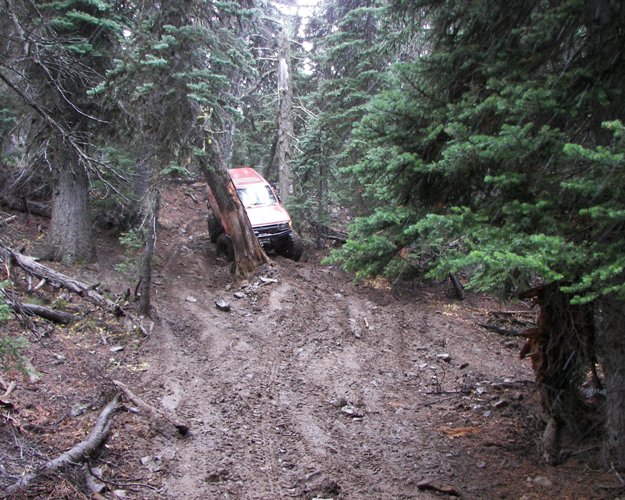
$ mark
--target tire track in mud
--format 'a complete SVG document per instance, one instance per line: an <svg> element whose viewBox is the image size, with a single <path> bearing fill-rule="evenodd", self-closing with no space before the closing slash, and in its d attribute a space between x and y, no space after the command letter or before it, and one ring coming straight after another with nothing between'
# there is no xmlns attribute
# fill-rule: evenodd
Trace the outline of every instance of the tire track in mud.
<svg viewBox="0 0 625 500"><path fill-rule="evenodd" d="M394 327L386 328L384 313L375 304L360 296L352 285L343 283L323 269L304 267L292 278L291 283L313 284L314 294L302 294L296 304L277 315L282 332L291 332L287 341L292 351L293 367L285 375L300 374L288 386L286 400L302 400L299 410L290 416L300 438L295 460L302 465L299 479L301 496L333 496L341 492L348 498L364 497L376 491L383 496L400 491L387 466L389 443L381 437L394 434L387 426L384 404L392 392L383 388L398 364L404 364L405 352L393 346L404 345L395 338ZM275 288L268 300L269 305L276 303L275 296L283 296L288 285ZM428 497L409 488L411 497Z"/></svg>
<svg viewBox="0 0 625 500"><path fill-rule="evenodd" d="M309 298L302 308L307 315L304 319L307 324L314 325L315 338L298 338L302 344L299 348L305 355L299 358L299 371L305 374L306 386L302 392L312 399L306 410L300 413L296 423L304 439L305 453L313 458L312 467L316 483L308 485L309 490L328 488L354 495L358 490L358 483L365 483L379 471L374 454L364 449L354 452L349 443L361 439L357 432L364 420L369 418L366 414L366 398L362 382L364 378L363 365L370 365L366 355L360 349L358 344L368 332L362 332L365 311L373 321L370 303L362 303L354 298L351 292L332 287L327 288L323 282L323 273L318 273L314 280L318 283L316 297ZM291 320L292 328L296 330L300 323L300 318ZM361 490L369 490L368 486L363 486ZM294 313L288 318L297 318Z"/></svg>
<svg viewBox="0 0 625 500"><path fill-rule="evenodd" d="M141 376L142 393L148 402L172 410L192 427L188 439L170 440L155 433L148 453L162 458L153 482L162 480L162 489L149 498L205 499L210 498L262 499L301 498L365 499L441 498L418 488L420 480L456 487L468 498L519 498L528 488L525 479L531 472L527 458L518 455L529 445L509 438L522 425L514 415L523 403L511 397L520 387L510 387L507 397L501 389L491 390L488 383L527 378L529 371L518 364L516 351L503 349L501 340L474 327L484 303L476 299L473 313L470 296L463 305L445 299L441 286L399 292L353 284L338 270L313 263L297 263L277 258L273 266L246 284L232 284L228 264L216 258L194 204L184 211L176 209L181 200L171 194L157 258L154 303L161 319L141 348L151 365ZM458 427L476 431L456 440L443 431ZM230 313L218 311L213 302L223 297L233 305ZM493 401L506 397L510 411L494 409ZM519 465L519 458L525 475L505 464ZM440 353L449 353L449 363L439 358Z"/></svg>
<svg viewBox="0 0 625 500"><path fill-rule="evenodd" d="M251 313L245 305L237 301L234 313L217 315L211 312L212 295L194 293L200 298L197 304L185 303L185 297L190 291L180 289L177 294L177 301L184 306L184 311L165 311L166 321L159 334L171 353L184 352L186 357L182 366L180 356L173 356L165 365L163 373L170 374L169 364L188 367L179 383L184 386L184 396L177 411L192 420L192 437L188 442L177 444L177 455L172 461L172 477L167 488L171 496L187 491L185 498L202 498L229 495L239 498L282 498L294 495L294 483L285 472L292 467L283 457L297 438L290 430L289 420L285 415L284 401L280 401L281 374L288 368L287 352L280 337L276 335L266 318L261 318L268 328L249 328L258 325L259 318L251 318ZM207 364L213 367L210 371L203 371L200 367ZM171 334L173 329L178 329L179 335Z"/></svg>

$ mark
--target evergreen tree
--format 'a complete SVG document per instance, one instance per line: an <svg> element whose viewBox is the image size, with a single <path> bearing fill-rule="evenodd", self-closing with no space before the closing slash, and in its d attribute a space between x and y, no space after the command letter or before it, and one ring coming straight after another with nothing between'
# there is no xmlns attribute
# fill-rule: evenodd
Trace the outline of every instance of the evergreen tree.
<svg viewBox="0 0 625 500"><path fill-rule="evenodd" d="M440 279L455 271L468 274L473 289L509 293L522 289L537 280L557 285L554 293L568 296L563 304L587 303L603 295L622 299L622 261L616 257L623 243L620 184L611 177L621 170L619 153L605 153L614 138L600 124L624 116L623 54L625 9L621 2L562 0L548 3L519 0L512 3L447 1L392 2L394 14L421 33L424 55L395 64L389 90L374 99L352 143L365 153L350 169L359 182L372 212L352 224L351 240L334 258L361 276L384 273L392 277L421 271ZM625 442L610 445L610 453L623 465ZM604 368L611 377L618 366L607 363ZM578 370L584 370L584 357L578 352Z"/></svg>
<svg viewBox="0 0 625 500"><path fill-rule="evenodd" d="M227 172L233 155L232 142L241 107L240 97L248 79L251 57L248 44L251 27L261 12L253 2L200 2L189 0L185 2L148 3L136 16L137 25L132 30L125 56L111 73L108 91L112 101L123 101L126 114L124 131L132 139L127 146L136 153L139 167L137 195L145 199L146 241L142 270L142 300L149 295L149 273L158 198L162 175L169 173L188 173L195 163L207 179L217 199L229 208L221 213L240 220L238 233L233 235L236 267L239 273L247 273L265 259L246 218L244 210L230 187ZM141 306L147 312L149 305Z"/></svg>
<svg viewBox="0 0 625 500"><path fill-rule="evenodd" d="M323 2L319 16L311 19L307 26L307 40L313 47L309 63L313 73L307 78L315 84L315 89L304 101L313 114L299 140L299 151L295 161L295 170L299 183L299 207L305 217L313 217L326 223L330 193L337 193L341 186L349 194L343 198L348 203L353 203L354 186L348 177L341 177L339 170L352 162L356 151L348 146L354 124L359 120L370 97L382 87L386 68L393 55L386 43L382 20L385 14L384 2L379 0L353 0L339 2L331 0Z"/></svg>
<svg viewBox="0 0 625 500"><path fill-rule="evenodd" d="M122 27L118 21L119 9L115 2L85 2L77 1L37 3L17 1L7 2L9 18L3 20L2 29L6 36L5 50L1 55L4 68L11 72L0 75L6 86L30 108L32 119L27 122L24 134L28 134L28 145L24 152L28 163L51 173L55 180L51 223L48 236L50 250L45 256L68 263L94 258L95 249L91 235L91 222L88 208L90 181L97 178L103 179L105 167L92 136L98 136L98 129L106 127L98 103L90 97L88 91L102 81L104 71L109 67L117 47Z"/></svg>

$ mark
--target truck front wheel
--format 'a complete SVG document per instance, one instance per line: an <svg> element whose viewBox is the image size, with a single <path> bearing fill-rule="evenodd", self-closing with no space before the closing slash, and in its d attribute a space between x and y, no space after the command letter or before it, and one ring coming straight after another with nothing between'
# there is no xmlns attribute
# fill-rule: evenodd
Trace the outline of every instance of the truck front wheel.
<svg viewBox="0 0 625 500"><path fill-rule="evenodd" d="M282 251L283 256L288 258L296 262L300 260L303 253L303 245L301 240L298 235L293 231L288 237L284 244Z"/></svg>
<svg viewBox="0 0 625 500"><path fill-rule="evenodd" d="M224 255L228 261L233 262L235 257L234 253L234 249L232 241L230 237L224 233L219 235L216 242L217 255Z"/></svg>

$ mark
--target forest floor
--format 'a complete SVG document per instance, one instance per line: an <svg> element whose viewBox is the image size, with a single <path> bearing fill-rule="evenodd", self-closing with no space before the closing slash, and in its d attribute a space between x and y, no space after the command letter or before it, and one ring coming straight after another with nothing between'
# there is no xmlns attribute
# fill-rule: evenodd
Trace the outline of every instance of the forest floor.
<svg viewBox="0 0 625 500"><path fill-rule="evenodd" d="M85 315L81 321L67 328L40 321L10 321L2 325L5 334L27 337L28 376L15 371L1 374L0 396L13 380L18 383L9 397L0 397L0 491L85 438L104 405L115 391L112 380L120 380L145 402L171 414L191 428L187 438L174 435L138 413L123 411L114 416L109 440L87 470L75 468L64 476L57 475L34 482L19 498L242 499L331 499L472 498L552 499L613 498L625 494L619 475L602 469L596 441L565 439L566 461L557 467L544 464L538 444L541 430L540 405L529 362L518 359L522 339L501 336L478 325L518 318L532 319L534 312L524 303L506 304L472 293L462 302L453 299L447 284L391 286L382 279L355 285L340 269L319 263L322 253L310 247L299 264L279 257L246 282L236 282L208 239L202 185L177 185L164 192L153 289L154 323L145 322L147 335L125 328L123 323L72 294L45 286L36 293L39 301ZM89 283L100 283L99 290L116 298L136 284L114 269L123 261L123 250L112 235L98 235L98 263L70 268L45 263ZM18 213L11 225L15 245L28 253L47 221ZM99 494L82 494L76 485L89 473L100 475L104 486ZM26 285L26 276L13 267L19 293ZM214 302L224 300L231 306L229 312L218 309Z"/></svg>

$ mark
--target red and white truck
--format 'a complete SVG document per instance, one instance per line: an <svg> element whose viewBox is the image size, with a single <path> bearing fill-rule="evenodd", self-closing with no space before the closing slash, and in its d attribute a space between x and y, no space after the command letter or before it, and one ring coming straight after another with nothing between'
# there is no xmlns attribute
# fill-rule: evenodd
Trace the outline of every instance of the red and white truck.
<svg viewBox="0 0 625 500"><path fill-rule="evenodd" d="M235 187L238 196L244 206L255 234L263 248L267 252L271 251L296 261L301 258L303 249L300 239L293 229L291 219L272 186L256 171L249 167L233 168L228 171ZM208 229L211 242L216 243L223 249L228 256L232 257L232 246L230 242L231 232L224 222L213 194L209 187L208 194L209 204L213 213L208 220Z"/></svg>

